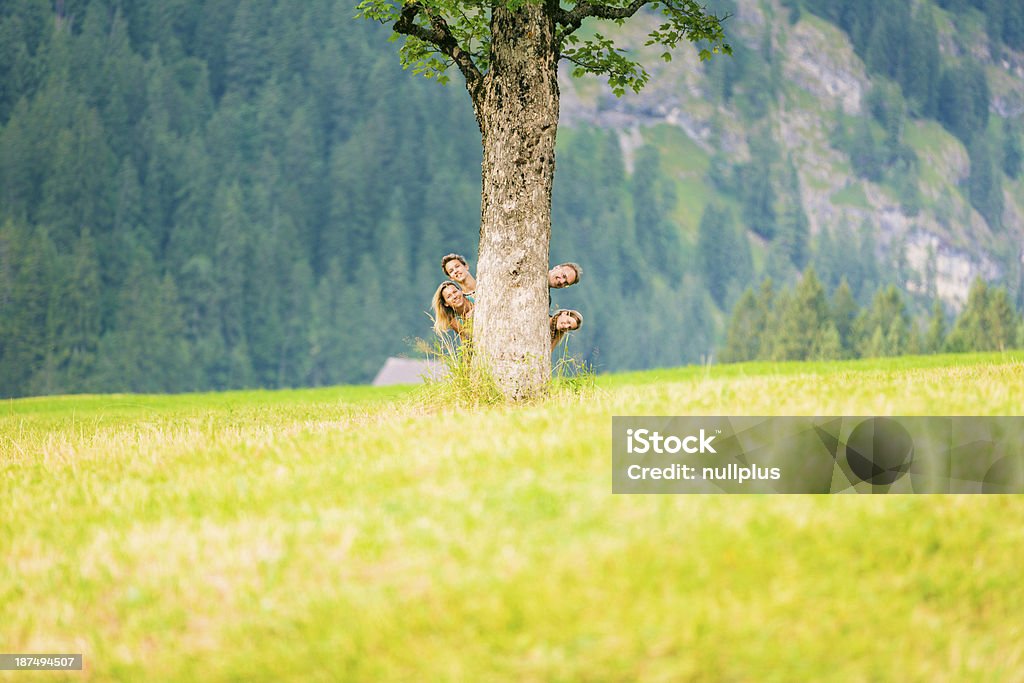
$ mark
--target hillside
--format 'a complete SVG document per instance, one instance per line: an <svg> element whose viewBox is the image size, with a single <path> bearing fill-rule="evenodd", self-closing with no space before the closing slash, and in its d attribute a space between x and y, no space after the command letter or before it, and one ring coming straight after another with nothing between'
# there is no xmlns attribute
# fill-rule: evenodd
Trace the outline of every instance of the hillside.
<svg viewBox="0 0 1024 683"><path fill-rule="evenodd" d="M879 73L871 74L843 29L804 8L795 24L790 11L777 0L748 3L716 3L733 14L726 31L738 49L733 61L763 60L761 64L739 67L699 62L695 49L684 50L667 64L642 46L643 24L622 29L623 38L643 55L652 76L650 85L641 92L616 99L592 77L576 80L563 68L562 124L569 127L596 126L618 132L629 169L633 151L646 142L657 144L686 201L674 215L680 227L695 241L698 220L707 202L731 200L707 175L713 158L735 167L751 161L751 142L773 141L778 148L774 167L781 177L782 159L791 158L799 174L800 199L814 237L824 230L874 231L883 267L895 270L901 257L908 263L899 283L907 292L924 294L929 276L938 295L949 304L962 305L975 277L1018 285L1024 238L1024 181L1000 174L1004 209L995 227L971 204L968 183L972 166L964 143L932 117L901 114L901 141L916 155L915 169L898 169L879 181L857 176L848 155L832 143L839 113L848 131L867 121L880 141L885 132L870 110L873 94L901 89ZM939 58L947 66L972 58L982 65L989 85L992 126L1017 125L1024 110L1024 54L990 39L976 12L959 15L928 2L916 4L918 14L929 10L934 18ZM918 189L913 208L901 204L899 176L908 176ZM725 102L720 95L724 68L741 71L731 79L736 92ZM750 115L751 100L761 98L759 115ZM897 95L896 101L906 110L909 104ZM765 246L755 239L755 250Z"/></svg>
<svg viewBox="0 0 1024 683"><path fill-rule="evenodd" d="M405 389L336 388L282 392L240 392L169 397L109 395L5 401L0 428L0 638L10 652L83 652L86 680L440 680L516 680L761 679L767 674L809 680L1004 680L1023 667L1019 621L1024 595L1018 572L1022 509L1013 496L612 496L610 478L611 416L632 414L1021 415L1023 356L1019 353L816 364L754 364L606 376L592 389L529 407L456 410ZM23 674L0 671L0 680L19 680Z"/></svg>

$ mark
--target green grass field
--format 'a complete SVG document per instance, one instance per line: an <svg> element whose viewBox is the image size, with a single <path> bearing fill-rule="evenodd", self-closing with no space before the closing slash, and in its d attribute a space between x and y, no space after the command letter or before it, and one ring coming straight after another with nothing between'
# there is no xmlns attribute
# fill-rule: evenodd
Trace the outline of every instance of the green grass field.
<svg viewBox="0 0 1024 683"><path fill-rule="evenodd" d="M428 401L420 389L347 388L177 396L87 396L6 401L0 419L0 652L85 653L85 673L0 673L0 680L67 680L750 681L990 681L1019 680L1024 670L1024 499L1019 496L620 496L611 495L611 415L936 415L1024 413L1024 352L814 364L752 364L598 377L597 387L526 407L471 408Z"/></svg>

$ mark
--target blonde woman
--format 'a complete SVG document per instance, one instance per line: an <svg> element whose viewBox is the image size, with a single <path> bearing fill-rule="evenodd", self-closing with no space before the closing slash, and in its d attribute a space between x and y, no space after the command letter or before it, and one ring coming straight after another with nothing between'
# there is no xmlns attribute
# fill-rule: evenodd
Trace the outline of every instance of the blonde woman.
<svg viewBox="0 0 1024 683"><path fill-rule="evenodd" d="M433 297L432 304L434 312L434 330L438 335L442 335L450 329L458 333L463 342L470 339L469 324L473 316L474 306L473 302L467 298L459 285L449 279L439 285Z"/></svg>

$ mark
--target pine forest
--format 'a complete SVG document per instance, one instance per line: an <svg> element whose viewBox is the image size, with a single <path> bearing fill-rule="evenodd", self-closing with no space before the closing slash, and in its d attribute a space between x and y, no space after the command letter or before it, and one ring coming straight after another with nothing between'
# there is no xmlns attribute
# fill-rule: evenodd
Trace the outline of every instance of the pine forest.
<svg viewBox="0 0 1024 683"><path fill-rule="evenodd" d="M3 397L88 392L168 392L367 383L389 356L417 356L417 339L431 340L430 297L443 277L440 256L457 251L475 265L480 213L480 134L456 70L447 86L400 69L389 27L355 19L353 4L327 0L4 0L0 8L0 391ZM760 25L737 1L709 3L728 15L734 54L702 63L684 56L660 65L646 99L614 98L603 83L565 76L553 204L551 260L583 263L581 285L553 293L555 306L583 310L587 324L570 338L568 350L603 372L698 363L845 358L1009 348L1024 345L1022 118L1024 114L1024 5L1017 0L775 0L756 3ZM842 38L865 85L855 107L811 97L784 67L798 54L798 37L811 29ZM814 199L816 170L781 124L800 112L828 135L818 154L841 184L824 210ZM684 94L708 124L704 135L638 115ZM875 193L894 206L904 231L889 229L871 208ZM928 150L944 149L960 174L947 183ZM953 288L951 254L969 254L972 265ZM626 127L608 124L622 110L635 118ZM922 243L921 225L937 226Z"/></svg>

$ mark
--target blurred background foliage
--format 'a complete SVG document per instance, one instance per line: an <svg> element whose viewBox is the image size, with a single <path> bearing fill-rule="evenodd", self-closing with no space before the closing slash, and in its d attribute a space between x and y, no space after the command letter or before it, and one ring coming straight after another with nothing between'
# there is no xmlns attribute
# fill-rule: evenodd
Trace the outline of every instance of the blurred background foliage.
<svg viewBox="0 0 1024 683"><path fill-rule="evenodd" d="M368 382L387 356L414 353L412 339L429 334L429 298L440 279L439 256L454 250L474 261L479 224L480 140L467 95L457 83L443 87L401 71L388 27L354 21L352 4L331 0L289 3L272 0L6 0L0 17L0 396L119 391L161 392ZM760 50L737 43L736 55L707 65L710 99L730 104L748 125L750 154L740 159L723 150L711 155L699 184L703 207L690 230L678 223L695 189L671 175L677 149L651 137L625 158L619 134L593 125L561 128L553 210L552 262L575 260L587 269L581 286L555 293L555 305L583 310L588 321L571 346L602 372L721 360L826 358L1007 347L1022 343L1020 274L976 284L962 312L938 300L934 277L907 269L898 248L882 253L873 226L836 225L812 235L793 158L759 123L777 104L772 91L782 86L770 43ZM875 81L861 118L836 113L831 143L849 159L852 176L888 184L909 213L930 201L917 190L921 163L904 136L907 119L934 119L968 147L971 172L963 192L994 232L1002 228L1003 186L1021 175L1020 129L1015 118L991 116L986 72L976 60L942 58L929 3L850 0L786 0L790 24L807 11L840 27ZM945 0L935 8L976 19L1003 50L1024 49L1024 6L1010 0Z"/></svg>

